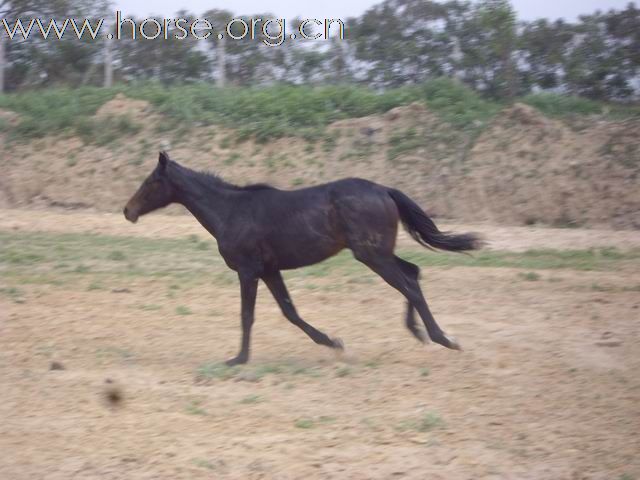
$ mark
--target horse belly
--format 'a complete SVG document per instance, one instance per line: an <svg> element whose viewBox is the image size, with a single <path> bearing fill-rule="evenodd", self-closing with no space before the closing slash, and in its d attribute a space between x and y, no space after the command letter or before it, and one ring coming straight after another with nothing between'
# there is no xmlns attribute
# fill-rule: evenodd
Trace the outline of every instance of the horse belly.
<svg viewBox="0 0 640 480"><path fill-rule="evenodd" d="M325 218L320 221L317 217L315 222L301 222L296 225L289 225L272 236L270 243L273 260L278 269L293 269L318 263L336 254L343 249L345 244L343 239L332 223Z"/></svg>

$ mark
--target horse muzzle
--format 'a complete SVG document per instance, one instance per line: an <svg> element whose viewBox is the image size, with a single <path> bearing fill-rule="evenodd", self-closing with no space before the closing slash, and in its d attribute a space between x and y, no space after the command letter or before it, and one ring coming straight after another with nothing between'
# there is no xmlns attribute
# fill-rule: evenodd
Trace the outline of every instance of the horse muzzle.
<svg viewBox="0 0 640 480"><path fill-rule="evenodd" d="M123 213L126 219L127 220L135 224L138 220L139 216L137 212L133 211L134 210L128 207L124 207Z"/></svg>

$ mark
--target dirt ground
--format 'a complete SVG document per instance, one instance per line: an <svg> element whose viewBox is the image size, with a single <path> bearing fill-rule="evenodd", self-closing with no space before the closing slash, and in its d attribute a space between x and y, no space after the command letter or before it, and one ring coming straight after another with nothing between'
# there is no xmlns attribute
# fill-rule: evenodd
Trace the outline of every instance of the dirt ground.
<svg viewBox="0 0 640 480"><path fill-rule="evenodd" d="M288 285L301 315L314 326L344 340L347 351L341 356L316 345L283 319L265 287L260 286L251 365L227 372L218 363L234 355L239 343L239 291L235 283L215 284L206 280L178 285L168 297L166 280L157 276L105 277L103 289L95 287L82 276L38 283L37 269L28 283L14 285L18 277L0 275L0 288L22 290L18 299L0 295L0 479L373 479L640 479L640 275L637 262L611 270L540 269L528 277L516 268L432 267L423 269L422 285L438 323L464 345L462 353L417 343L401 324L405 306L400 296L380 280L347 283L348 288L333 288L340 279L337 272L320 279L294 278ZM118 215L40 211L0 210L0 233L62 232L171 238L205 234L190 217L153 215L132 227ZM450 229L482 231L494 250L522 251L533 248L580 249L595 247L639 248L639 232L492 227L488 225L447 225ZM104 392L118 391L122 401L109 404ZM61 362L64 370L50 370L51 362Z"/></svg>

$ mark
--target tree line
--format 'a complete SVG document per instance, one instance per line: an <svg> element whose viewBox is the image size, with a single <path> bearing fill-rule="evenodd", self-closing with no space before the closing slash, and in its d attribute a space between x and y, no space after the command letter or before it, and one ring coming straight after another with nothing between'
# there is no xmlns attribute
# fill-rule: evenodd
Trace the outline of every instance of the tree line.
<svg viewBox="0 0 640 480"><path fill-rule="evenodd" d="M113 82L136 82L153 81L165 84L200 82L249 86L279 83L316 85L355 83L381 89L418 84L437 77L455 78L489 97L504 100L536 91L557 91L599 100L634 101L640 95L640 10L632 3L622 10L601 11L581 16L575 21L541 19L533 21L520 21L508 0L465 1L385 0L357 17L345 19L345 40L340 40L336 34L329 39L286 41L278 47L271 47L258 40L220 40L215 36L203 41L191 36L182 39L168 38L107 41L102 34L97 40L67 36L62 40L31 37L27 40L9 38L0 24L0 90L8 92L50 86L109 85ZM0 17L10 24L18 18L111 18L114 12L107 0L0 0ZM266 12L239 16L228 10L212 9L199 15L184 10L176 15L186 19L207 18L215 25L224 25L234 18L275 18ZM288 32L294 31L302 19L288 20Z"/></svg>

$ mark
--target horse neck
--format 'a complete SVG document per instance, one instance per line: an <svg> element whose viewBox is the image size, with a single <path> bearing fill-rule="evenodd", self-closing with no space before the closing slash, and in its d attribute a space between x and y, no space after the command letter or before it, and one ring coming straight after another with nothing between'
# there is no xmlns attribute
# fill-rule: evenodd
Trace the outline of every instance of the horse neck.
<svg viewBox="0 0 640 480"><path fill-rule="evenodd" d="M201 224L207 230L215 237L222 231L230 216L233 206L235 192L226 187L222 181L177 165L172 171L172 181L176 194L175 202L183 205Z"/></svg>

